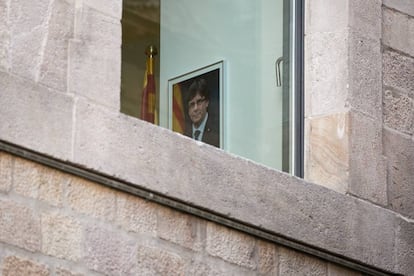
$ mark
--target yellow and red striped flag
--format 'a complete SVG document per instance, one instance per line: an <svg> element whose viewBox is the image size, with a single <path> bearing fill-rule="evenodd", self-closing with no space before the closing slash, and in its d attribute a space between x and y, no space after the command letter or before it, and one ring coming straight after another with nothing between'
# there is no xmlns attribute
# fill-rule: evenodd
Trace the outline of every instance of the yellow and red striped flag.
<svg viewBox="0 0 414 276"><path fill-rule="evenodd" d="M156 53L156 49L154 52L153 48L149 47L146 52L147 56L146 65L146 69L144 78L144 82L142 95L141 108L141 119L153 123L157 123L155 122L156 116L156 109L155 111L156 103L156 93L155 80L153 70L153 57Z"/></svg>
<svg viewBox="0 0 414 276"><path fill-rule="evenodd" d="M180 132L178 133L184 134L185 126L184 108L183 106L182 93L181 88L179 84L175 84L173 87L173 131Z"/></svg>

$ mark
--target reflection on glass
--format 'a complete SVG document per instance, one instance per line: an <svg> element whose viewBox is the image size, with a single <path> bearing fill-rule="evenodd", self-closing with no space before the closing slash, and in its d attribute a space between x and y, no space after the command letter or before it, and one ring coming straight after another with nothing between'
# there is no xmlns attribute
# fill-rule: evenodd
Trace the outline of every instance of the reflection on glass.
<svg viewBox="0 0 414 276"><path fill-rule="evenodd" d="M138 94L142 87L136 79L145 74L138 71L139 64L145 64L143 52L148 43L156 43L159 50L159 73L155 74L159 82L157 94L157 101L159 109L159 124L193 138L221 148L225 150L274 168L291 172L292 143L291 142L292 118L291 52L292 23L291 0L261 0L257 1L245 0L178 0L142 1L124 0L124 15L123 24L136 25L124 29L123 64L123 112L133 115L139 104L139 100L131 104L127 90ZM210 71L199 71L217 63L223 64L215 80L209 78ZM133 56L141 55L140 59L129 57L129 53ZM129 23L137 18L141 21L137 23ZM159 11L149 13L150 7ZM157 14L157 20L149 15ZM127 80L134 75L135 81ZM135 33L130 33L132 28Z"/></svg>
<svg viewBox="0 0 414 276"><path fill-rule="evenodd" d="M122 56L121 89L121 112L140 118L141 116L142 98L142 94L146 77L146 71L147 57L146 52L149 46L154 46L159 52L160 46L160 4L159 0L155 1L143 0L123 0L122 33ZM159 53L153 59L153 68L156 92L156 105L159 106L159 65L160 57Z"/></svg>

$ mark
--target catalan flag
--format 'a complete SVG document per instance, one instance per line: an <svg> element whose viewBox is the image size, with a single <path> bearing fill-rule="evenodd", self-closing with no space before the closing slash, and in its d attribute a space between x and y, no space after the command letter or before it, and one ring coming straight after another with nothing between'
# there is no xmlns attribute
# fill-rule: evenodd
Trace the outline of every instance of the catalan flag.
<svg viewBox="0 0 414 276"><path fill-rule="evenodd" d="M179 84L175 84L173 87L173 131L180 132L178 133L184 134L185 128L185 119L183 101L182 93L181 88Z"/></svg>
<svg viewBox="0 0 414 276"><path fill-rule="evenodd" d="M155 123L156 117L156 98L155 81L153 69L153 56L157 53L155 47L151 46L146 51L147 56L146 65L146 69L144 78L144 82L142 95L141 108L141 114L140 119L153 123Z"/></svg>

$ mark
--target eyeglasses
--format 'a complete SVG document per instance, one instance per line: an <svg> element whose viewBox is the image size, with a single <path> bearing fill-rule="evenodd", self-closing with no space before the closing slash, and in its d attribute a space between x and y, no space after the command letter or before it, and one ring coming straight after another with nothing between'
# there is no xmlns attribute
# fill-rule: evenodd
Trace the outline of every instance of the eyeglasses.
<svg viewBox="0 0 414 276"><path fill-rule="evenodd" d="M199 106L204 102L206 101L206 98L204 97L202 98L201 98L197 100L189 102L188 105L189 108L194 108L196 105Z"/></svg>

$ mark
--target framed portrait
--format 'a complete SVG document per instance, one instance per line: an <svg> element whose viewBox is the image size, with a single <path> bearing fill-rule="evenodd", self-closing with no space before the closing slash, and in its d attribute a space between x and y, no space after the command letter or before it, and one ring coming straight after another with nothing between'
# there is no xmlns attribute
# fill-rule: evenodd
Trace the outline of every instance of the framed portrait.
<svg viewBox="0 0 414 276"><path fill-rule="evenodd" d="M215 63L174 78L168 81L169 105L169 128L174 131L182 134L194 139L220 148L224 148L223 141L223 117L224 95L223 74L223 61Z"/></svg>

